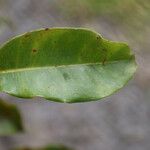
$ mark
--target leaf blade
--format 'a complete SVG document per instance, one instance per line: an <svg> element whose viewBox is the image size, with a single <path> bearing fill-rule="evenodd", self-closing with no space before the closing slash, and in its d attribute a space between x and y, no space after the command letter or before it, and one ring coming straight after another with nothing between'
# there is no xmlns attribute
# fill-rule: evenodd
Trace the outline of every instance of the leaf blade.
<svg viewBox="0 0 150 150"><path fill-rule="evenodd" d="M8 62L4 64L0 63L1 67L0 76L1 81L0 90L19 97L30 98L38 96L61 102L82 102L100 99L111 94L122 87L133 75L136 69L135 59L129 48L126 44L113 42L108 41L100 37L98 33L83 29L49 29L49 32L42 30L30 33L30 37L32 41L26 39L27 34L16 38L9 42L1 48L0 53L1 60L6 60L6 56L10 58ZM17 56L13 53L10 54L10 51L15 49ZM42 34L42 42L37 40ZM24 57L26 51L28 58Z"/></svg>

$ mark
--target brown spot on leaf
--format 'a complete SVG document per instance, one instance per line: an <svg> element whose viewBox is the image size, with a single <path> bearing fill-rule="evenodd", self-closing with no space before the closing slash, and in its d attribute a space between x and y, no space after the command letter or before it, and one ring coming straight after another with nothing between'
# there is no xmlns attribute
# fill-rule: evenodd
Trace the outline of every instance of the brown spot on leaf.
<svg viewBox="0 0 150 150"><path fill-rule="evenodd" d="M38 50L34 48L32 50L33 53L36 53Z"/></svg>

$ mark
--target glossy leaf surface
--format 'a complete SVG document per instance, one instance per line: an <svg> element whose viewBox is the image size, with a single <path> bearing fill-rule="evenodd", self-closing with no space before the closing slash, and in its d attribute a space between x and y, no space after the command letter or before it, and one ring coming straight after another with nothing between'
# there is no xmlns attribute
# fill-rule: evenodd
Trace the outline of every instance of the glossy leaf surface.
<svg viewBox="0 0 150 150"><path fill-rule="evenodd" d="M9 104L6 103L0 100L0 136L9 135L14 133L19 132L23 130L20 114L19 115L19 110L17 109L15 105Z"/></svg>
<svg viewBox="0 0 150 150"><path fill-rule="evenodd" d="M28 33L14 38L0 47L0 91L8 93L12 95L24 98L31 98L37 96L43 97L50 100L62 102L83 102L101 99L113 93L124 86L124 85L133 75L136 69L135 59L128 46L123 43L111 42L102 38L100 35L92 31L83 29L63 28L55 28L51 29L45 29Z"/></svg>

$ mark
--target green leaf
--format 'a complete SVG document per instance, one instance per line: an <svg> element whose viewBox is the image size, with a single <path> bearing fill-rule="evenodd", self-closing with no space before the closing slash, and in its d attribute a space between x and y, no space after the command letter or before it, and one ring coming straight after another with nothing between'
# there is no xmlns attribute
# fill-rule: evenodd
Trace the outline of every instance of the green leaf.
<svg viewBox="0 0 150 150"><path fill-rule="evenodd" d="M101 99L113 93L124 86L124 85L133 75L136 69L136 65L134 56L127 44L114 42L103 39L99 34L89 30L72 28L53 28L51 29L44 29L27 33L23 35L14 38L0 47L0 91L5 92L18 97L27 98L38 96L54 101L65 102L71 103L72 102L84 102Z"/></svg>
<svg viewBox="0 0 150 150"><path fill-rule="evenodd" d="M16 133L17 132L19 132L23 130L21 119L19 112L15 105L9 104L6 103L0 100L0 136L4 136Z"/></svg>
<svg viewBox="0 0 150 150"><path fill-rule="evenodd" d="M14 150L71 150L71 149L66 147L62 145L51 145L41 148L28 148L28 147L16 149Z"/></svg>

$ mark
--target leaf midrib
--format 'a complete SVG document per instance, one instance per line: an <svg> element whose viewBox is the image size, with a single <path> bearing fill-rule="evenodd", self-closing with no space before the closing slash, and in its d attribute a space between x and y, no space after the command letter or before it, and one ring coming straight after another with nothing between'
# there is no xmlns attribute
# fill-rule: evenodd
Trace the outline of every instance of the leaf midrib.
<svg viewBox="0 0 150 150"><path fill-rule="evenodd" d="M44 69L48 69L61 68L66 67L81 66L88 66L92 65L90 66L95 65L100 65L105 66L109 64L112 64L120 62L129 61L131 60L129 59L123 59L125 60L113 61L105 62L105 64L101 63L103 62L97 63L92 63L78 64L65 65L53 66L46 66L42 67L44 66L40 67L32 67L24 68L14 69L4 70L0 71L0 74L14 73L17 72L30 71Z"/></svg>

